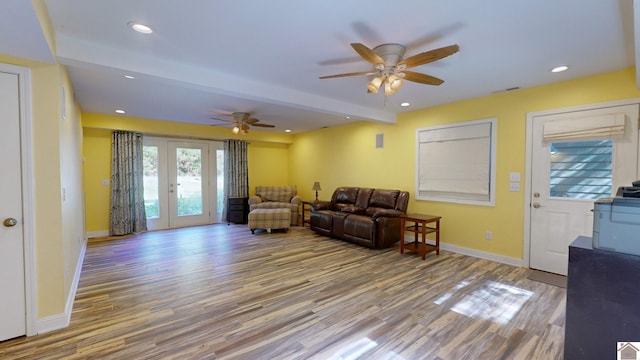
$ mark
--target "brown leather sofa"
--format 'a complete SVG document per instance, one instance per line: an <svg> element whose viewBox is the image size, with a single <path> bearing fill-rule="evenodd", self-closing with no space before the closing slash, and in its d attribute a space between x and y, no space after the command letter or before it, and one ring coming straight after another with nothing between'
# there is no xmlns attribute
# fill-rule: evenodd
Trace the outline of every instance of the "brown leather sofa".
<svg viewBox="0 0 640 360"><path fill-rule="evenodd" d="M310 226L316 233L351 242L364 246L377 249L390 247L400 240L400 217L406 213L409 197L409 193L405 191L350 187L340 187L335 190L330 201L315 201L311 206Z"/></svg>

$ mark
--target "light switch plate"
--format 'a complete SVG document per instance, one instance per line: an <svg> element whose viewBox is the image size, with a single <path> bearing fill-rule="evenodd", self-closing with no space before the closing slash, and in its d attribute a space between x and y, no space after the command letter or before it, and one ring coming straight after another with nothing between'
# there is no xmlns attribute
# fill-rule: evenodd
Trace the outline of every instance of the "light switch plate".
<svg viewBox="0 0 640 360"><path fill-rule="evenodd" d="M512 172L511 171L509 180L512 182L519 182L521 179L520 173L518 172Z"/></svg>
<svg viewBox="0 0 640 360"><path fill-rule="evenodd" d="M510 185L509 190L512 192L519 192L520 190L520 183L518 182L511 182Z"/></svg>

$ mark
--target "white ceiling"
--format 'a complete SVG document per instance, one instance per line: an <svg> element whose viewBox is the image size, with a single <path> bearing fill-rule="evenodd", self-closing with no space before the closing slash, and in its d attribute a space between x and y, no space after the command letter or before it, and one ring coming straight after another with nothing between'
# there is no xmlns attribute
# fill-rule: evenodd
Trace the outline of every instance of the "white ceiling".
<svg viewBox="0 0 640 360"><path fill-rule="evenodd" d="M633 7L629 0L547 0L525 1L501 0L396 0L334 0L312 1L286 0L196 0L182 1L160 0L45 0L55 30L58 62L68 66L78 100L84 112L114 114L115 109L125 109L128 116L207 124L214 124L215 112L249 111L263 122L277 125L274 129L258 129L264 131L283 131L288 128L297 133L358 120L395 122L397 113L485 95L515 87L525 88L634 66ZM318 76L368 70L373 67L358 56L350 46L355 41L372 48L383 43L399 43L407 46L406 56L453 44L460 45L460 52L442 60L411 69L445 79L440 87L406 82L396 95L366 94L367 76L318 80ZM30 1L3 0L0 15L0 53L48 62L53 61ZM132 31L126 24L137 20L152 27L154 34L144 35ZM564 73L552 74L548 70L563 63L571 67ZM400 108L399 103L411 102L410 108ZM125 74L136 76L134 80L124 79Z"/></svg>

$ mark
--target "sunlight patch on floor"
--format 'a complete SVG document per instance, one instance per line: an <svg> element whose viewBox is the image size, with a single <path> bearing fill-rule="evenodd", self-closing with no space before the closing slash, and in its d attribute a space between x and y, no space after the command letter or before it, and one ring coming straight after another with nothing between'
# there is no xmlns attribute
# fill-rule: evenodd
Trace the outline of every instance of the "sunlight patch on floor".
<svg viewBox="0 0 640 360"><path fill-rule="evenodd" d="M479 288L463 298L460 302L457 303L450 309L465 316L487 319L502 324L508 323L522 307L525 303L533 294L533 292L509 285L493 281L487 281Z"/></svg>
<svg viewBox="0 0 640 360"><path fill-rule="evenodd" d="M358 359L362 355L368 351L374 348L378 345L375 341L370 340L370 339L365 337L353 343L349 344L346 348L341 350L329 358L331 360L353 360Z"/></svg>

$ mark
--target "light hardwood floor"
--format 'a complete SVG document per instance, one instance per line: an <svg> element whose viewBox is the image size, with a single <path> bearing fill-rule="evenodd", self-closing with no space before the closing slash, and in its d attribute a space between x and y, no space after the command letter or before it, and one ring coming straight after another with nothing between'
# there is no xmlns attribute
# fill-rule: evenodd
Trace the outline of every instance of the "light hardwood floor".
<svg viewBox="0 0 640 360"><path fill-rule="evenodd" d="M307 228L293 228L287 233L250 232L244 225L217 225L153 232L119 239L89 242L70 325L67 329L28 338L19 338L0 343L0 359L416 359L562 359L566 290L526 279L528 270L444 251L438 256L432 253L424 261L416 254L399 254L397 246L387 250L372 250L317 235Z"/></svg>

